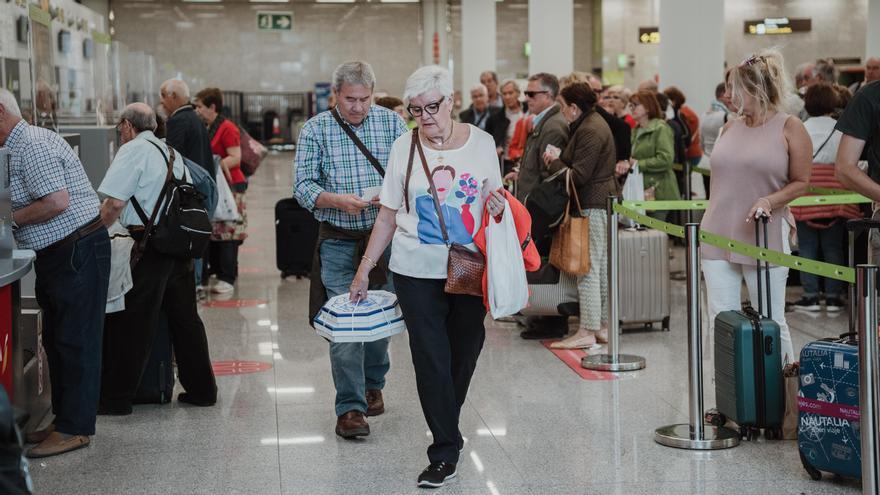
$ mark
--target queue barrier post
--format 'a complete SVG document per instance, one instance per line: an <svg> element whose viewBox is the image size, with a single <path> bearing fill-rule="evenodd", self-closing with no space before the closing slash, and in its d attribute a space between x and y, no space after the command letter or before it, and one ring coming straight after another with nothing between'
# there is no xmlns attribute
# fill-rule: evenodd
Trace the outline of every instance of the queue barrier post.
<svg viewBox="0 0 880 495"><path fill-rule="evenodd" d="M609 196L606 203L607 215L607 226L608 298L608 328L609 338L607 354L598 354L585 356L580 363L582 367L589 370L613 372L634 371L645 368L646 364L645 359L640 356L619 353L619 336L620 332L619 313L618 242L618 214L614 208L618 201L617 196Z"/></svg>
<svg viewBox="0 0 880 495"><path fill-rule="evenodd" d="M859 353L860 413L860 426L862 485L863 493L876 494L880 488L878 461L880 457L878 435L880 431L880 419L877 414L878 402L880 398L880 362L878 354L877 265L858 265L856 272L856 287L858 304L857 323Z"/></svg>
<svg viewBox="0 0 880 495"><path fill-rule="evenodd" d="M701 327L700 286L699 224L689 222L684 230L687 248L686 269L687 283L688 337L689 379L689 423L664 426L655 430L655 441L663 446L694 450L714 450L735 447L741 442L739 433L728 428L705 425L703 420L702 343Z"/></svg>

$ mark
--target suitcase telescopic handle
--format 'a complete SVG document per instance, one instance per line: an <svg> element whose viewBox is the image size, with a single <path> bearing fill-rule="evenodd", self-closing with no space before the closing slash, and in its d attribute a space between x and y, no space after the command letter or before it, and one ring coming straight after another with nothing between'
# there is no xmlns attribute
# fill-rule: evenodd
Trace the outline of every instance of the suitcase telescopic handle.
<svg viewBox="0 0 880 495"><path fill-rule="evenodd" d="M762 248L769 249L768 226L768 216L761 215L759 221L755 221L755 244L761 247L760 238L761 227L763 227L763 236L764 240ZM765 284L767 308L767 318L772 319L772 313L770 287L770 262L766 261L764 272L765 276ZM763 316L764 314L763 308L762 285L761 275L762 271L762 263L759 257L757 260L757 284L758 306L758 313Z"/></svg>

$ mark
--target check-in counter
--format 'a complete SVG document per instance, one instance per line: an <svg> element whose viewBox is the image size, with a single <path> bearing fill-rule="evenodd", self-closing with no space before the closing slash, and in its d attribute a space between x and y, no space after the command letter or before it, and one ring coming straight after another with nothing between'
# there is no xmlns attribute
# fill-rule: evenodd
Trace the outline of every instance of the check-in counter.
<svg viewBox="0 0 880 495"><path fill-rule="evenodd" d="M51 408L51 393L49 383L48 367L42 344L42 314L33 297L21 298L21 279L32 270L35 255L32 251L22 250L14 250L11 258L0 259L0 380L15 407L26 414L22 416L22 427L26 431L36 428Z"/></svg>

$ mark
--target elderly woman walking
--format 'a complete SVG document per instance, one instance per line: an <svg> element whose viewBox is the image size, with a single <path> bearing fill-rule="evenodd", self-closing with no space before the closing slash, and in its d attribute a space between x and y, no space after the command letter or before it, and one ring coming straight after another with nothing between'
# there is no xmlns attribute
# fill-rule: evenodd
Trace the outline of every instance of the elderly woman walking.
<svg viewBox="0 0 880 495"><path fill-rule="evenodd" d="M393 238L390 268L394 275L396 290L408 331L420 402L433 439L428 451L430 464L417 479L420 487L438 487L454 476L463 440L458 428L459 416L485 337L484 319L486 313L482 297L445 293L449 253L448 244L454 242L476 252L473 237L481 226L484 208L497 217L504 211L504 199L497 191L501 183L495 144L491 135L470 124L457 124L452 120L453 86L449 71L437 66L427 66L416 71L407 79L404 97L409 112L420 126L396 139L392 149L380 198L381 208L366 251L351 287L351 300L362 298L367 292L369 272Z"/></svg>

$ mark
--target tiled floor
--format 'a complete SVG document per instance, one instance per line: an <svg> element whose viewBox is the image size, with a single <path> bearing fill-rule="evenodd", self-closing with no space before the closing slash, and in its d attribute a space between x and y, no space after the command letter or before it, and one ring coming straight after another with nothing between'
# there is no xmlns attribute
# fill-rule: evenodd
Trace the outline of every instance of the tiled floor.
<svg viewBox="0 0 880 495"><path fill-rule="evenodd" d="M406 335L394 336L390 350L392 365L385 394L387 413L370 420L373 435L358 441L344 441L334 435L333 389L326 344L306 323L307 280L280 280L274 265L273 207L276 200L291 193L291 155L272 155L253 179L248 198L250 236L241 252L241 275L233 298L265 300L265 304L239 308L202 308L214 360L250 360L273 364L267 372L217 377L221 395L216 407L203 409L178 405L138 406L130 417L98 419L98 433L88 449L30 464L38 494L335 494L383 494L418 493L414 480L426 463L427 429L419 406ZM832 480L811 481L799 463L795 441L753 442L726 451L696 452L666 448L653 442L654 428L687 420L687 374L684 282L674 282L672 332L627 331L621 339L626 351L645 356L648 368L608 381L584 381L536 341L522 341L514 324L489 324L486 342L461 419L461 429L468 441L459 465L459 476L440 493L533 494L723 494L764 493L783 494L858 493L857 483ZM845 315L831 318L789 314L796 345L841 332L847 324ZM713 395L707 369L706 406L712 405Z"/></svg>

